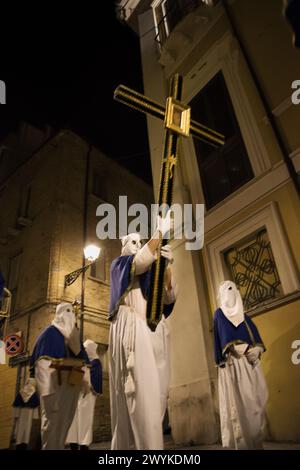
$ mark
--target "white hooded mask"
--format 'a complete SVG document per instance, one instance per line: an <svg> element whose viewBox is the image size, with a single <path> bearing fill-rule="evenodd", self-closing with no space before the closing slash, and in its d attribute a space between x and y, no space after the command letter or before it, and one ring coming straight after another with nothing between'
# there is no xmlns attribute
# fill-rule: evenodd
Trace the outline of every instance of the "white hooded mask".
<svg viewBox="0 0 300 470"><path fill-rule="evenodd" d="M137 233L131 233L126 236L122 237L121 240L122 245L121 256L135 255L141 249L142 245L141 239L139 234Z"/></svg>
<svg viewBox="0 0 300 470"><path fill-rule="evenodd" d="M231 281L226 281L219 285L219 293L220 307L228 320L236 327L244 321L244 311L242 299L239 291L235 283Z"/></svg>
<svg viewBox="0 0 300 470"><path fill-rule="evenodd" d="M73 310L72 304L64 302L57 305L54 319L51 324L56 327L61 333L65 338L67 344L74 353L75 355L79 354L81 348L80 343L79 332L75 326L76 319L75 318L75 314Z"/></svg>
<svg viewBox="0 0 300 470"><path fill-rule="evenodd" d="M97 352L98 345L93 341L89 339L87 339L84 343L84 347L87 353L88 357L90 361L97 359L99 359Z"/></svg>

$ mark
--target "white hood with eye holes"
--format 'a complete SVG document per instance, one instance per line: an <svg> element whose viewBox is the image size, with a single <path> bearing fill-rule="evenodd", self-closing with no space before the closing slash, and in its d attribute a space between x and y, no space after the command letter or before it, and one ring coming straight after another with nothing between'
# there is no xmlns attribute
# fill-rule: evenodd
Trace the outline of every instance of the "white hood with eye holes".
<svg viewBox="0 0 300 470"><path fill-rule="evenodd" d="M244 311L242 299L239 291L235 283L231 281L226 281L219 285L219 295L220 307L228 320L236 327L244 321Z"/></svg>
<svg viewBox="0 0 300 470"><path fill-rule="evenodd" d="M142 245L140 235L137 233L131 233L126 236L121 238L122 246L121 255L124 256L135 255L140 250Z"/></svg>
<svg viewBox="0 0 300 470"><path fill-rule="evenodd" d="M56 306L56 311L54 319L51 324L56 327L61 333L65 338L66 342L75 355L79 354L81 347L79 333L75 325L75 314L71 303L63 302Z"/></svg>

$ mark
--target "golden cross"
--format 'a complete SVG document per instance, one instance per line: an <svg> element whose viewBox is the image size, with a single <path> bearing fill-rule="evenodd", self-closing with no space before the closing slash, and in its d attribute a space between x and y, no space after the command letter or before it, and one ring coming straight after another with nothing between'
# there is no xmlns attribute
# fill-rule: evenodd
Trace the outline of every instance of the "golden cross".
<svg viewBox="0 0 300 470"><path fill-rule="evenodd" d="M159 191L157 202L159 206L164 205L163 207L171 207L174 179L174 172L177 160L179 136L189 137L191 135L213 146L223 146L225 140L223 135L216 131L196 121L191 120L191 108L181 102L183 80L180 75L176 74L170 79L170 89L165 106L123 85L119 85L114 92L114 98L130 107L142 112L164 120L165 132L164 149L161 168ZM165 258L161 257L159 248L157 258L152 266L151 273L150 290L147 303L147 322L150 329L154 331L162 316L164 304L164 282ZM167 240L162 240L162 245L167 244Z"/></svg>

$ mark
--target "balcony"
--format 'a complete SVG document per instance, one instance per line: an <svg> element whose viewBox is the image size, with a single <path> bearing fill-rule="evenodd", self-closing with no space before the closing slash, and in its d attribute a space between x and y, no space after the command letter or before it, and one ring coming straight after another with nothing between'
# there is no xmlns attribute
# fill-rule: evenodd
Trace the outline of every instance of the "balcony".
<svg viewBox="0 0 300 470"><path fill-rule="evenodd" d="M171 66L181 55L186 53L189 47L192 46L199 36L206 33L219 15L221 11L221 7L218 0L158 0L152 3L156 32L155 40L158 45L160 52L160 57L159 62L164 66Z"/></svg>
<svg viewBox="0 0 300 470"><path fill-rule="evenodd" d="M156 20L157 28L158 33L154 39L162 46L167 39L170 34L178 24L186 16L195 10L203 3L202 0L163 0L154 8L154 12Z"/></svg>

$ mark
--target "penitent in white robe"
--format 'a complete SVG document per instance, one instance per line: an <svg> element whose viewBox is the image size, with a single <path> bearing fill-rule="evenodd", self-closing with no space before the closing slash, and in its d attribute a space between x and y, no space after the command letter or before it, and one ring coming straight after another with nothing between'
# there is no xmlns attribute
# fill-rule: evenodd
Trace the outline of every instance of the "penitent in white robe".
<svg viewBox="0 0 300 470"><path fill-rule="evenodd" d="M133 287L124 300L124 305L120 306L117 314L111 323L109 343L111 415L112 431L112 437L111 450L123 450L132 448L141 449L163 449L162 419L165 413L169 386L169 334L166 321L162 319L155 332L151 332L146 323L146 302L143 296L139 284L137 277ZM143 274L155 260L148 247L144 246L135 257L136 275ZM168 293L169 297L165 299L166 303L174 302L174 291Z"/></svg>
<svg viewBox="0 0 300 470"><path fill-rule="evenodd" d="M268 397L268 392L264 376L258 358L254 365L250 364L247 359L245 354L240 354L244 345L236 345L234 353L229 353L224 367L219 368L219 397L221 428L222 442L223 447L239 449L262 449L263 435L263 429L265 422L265 408Z"/></svg>
<svg viewBox="0 0 300 470"><path fill-rule="evenodd" d="M85 394L81 391L79 398L75 415L71 426L69 430L67 438L66 443L76 443L80 445L88 446L92 443L93 437L93 430L94 412L96 400L96 395L91 391Z"/></svg>

